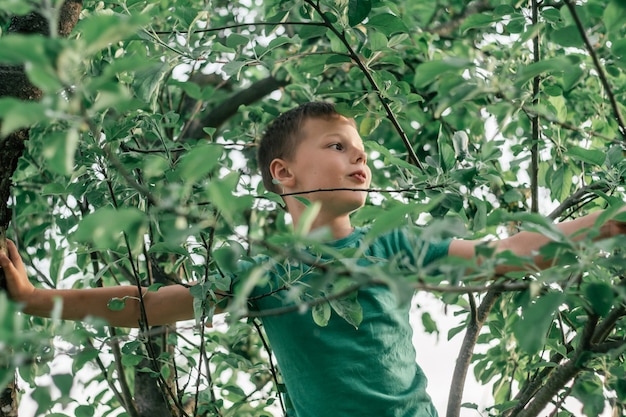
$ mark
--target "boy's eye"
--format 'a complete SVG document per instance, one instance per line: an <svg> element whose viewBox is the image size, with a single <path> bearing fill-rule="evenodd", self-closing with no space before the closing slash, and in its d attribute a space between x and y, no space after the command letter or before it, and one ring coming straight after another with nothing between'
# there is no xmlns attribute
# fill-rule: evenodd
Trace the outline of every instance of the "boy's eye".
<svg viewBox="0 0 626 417"><path fill-rule="evenodd" d="M343 145L339 143L333 143L335 144L331 144L330 147L335 149L338 150L343 150Z"/></svg>

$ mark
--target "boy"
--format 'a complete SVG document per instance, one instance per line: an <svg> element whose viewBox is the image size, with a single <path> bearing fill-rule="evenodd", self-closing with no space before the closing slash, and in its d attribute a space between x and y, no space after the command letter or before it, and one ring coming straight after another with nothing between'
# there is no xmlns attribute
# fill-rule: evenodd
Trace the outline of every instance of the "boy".
<svg viewBox="0 0 626 417"><path fill-rule="evenodd" d="M420 417L438 415L426 391L426 379L416 362L408 318L409 302L398 300L386 286L374 285L359 289L358 299L364 313L358 328L334 315L323 328L315 324L310 313L293 312L263 318L264 326L273 348L297 417L347 416L369 416ZM282 194L295 226L299 224L306 207L295 195L321 205L310 229L328 228L334 240L329 245L337 249L359 248L367 230L352 227L349 215L364 204L371 177L363 144L353 120L340 116L329 103L307 103L280 116L268 128L259 146L259 164L266 189ZM42 316L49 315L56 297L63 299L63 318L79 320L88 315L103 317L113 326L137 326L141 316L139 304L130 298L121 312L107 309L108 300L125 296L138 297L137 288L132 286L78 290L37 290L28 280L24 266L14 245L9 241L9 257L0 254L0 265L5 271L11 298L24 304L24 312ZM475 257L475 247L482 242L457 240L437 242L423 242L409 229L399 229L376 238L357 261L358 266L374 265L393 259L418 267L448 255L469 259ZM187 288L175 284L143 295L149 325L163 324L193 318L193 298ZM261 311L289 304L285 268L277 264L268 269L269 283L251 293L252 307ZM520 256L533 256L538 267L549 265L549 261L534 255L550 240L538 233L522 232L492 244L496 252L509 250ZM593 227L599 212L557 226L566 236ZM599 239L626 232L625 224L610 219L600 227ZM296 285L308 286L315 277L316 268L296 263L292 266L303 276ZM498 274L514 268L499 267Z"/></svg>

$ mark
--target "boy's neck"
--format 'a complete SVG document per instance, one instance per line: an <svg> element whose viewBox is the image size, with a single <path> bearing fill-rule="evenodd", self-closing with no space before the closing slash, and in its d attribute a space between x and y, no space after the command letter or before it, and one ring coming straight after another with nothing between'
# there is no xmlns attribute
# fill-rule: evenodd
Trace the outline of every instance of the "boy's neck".
<svg viewBox="0 0 626 417"><path fill-rule="evenodd" d="M326 222L320 222L318 225L315 221L310 229L313 230L324 227L329 227L333 240L336 240L344 238L350 235L354 230L354 228L351 224L348 217L348 222L338 221L330 223Z"/></svg>

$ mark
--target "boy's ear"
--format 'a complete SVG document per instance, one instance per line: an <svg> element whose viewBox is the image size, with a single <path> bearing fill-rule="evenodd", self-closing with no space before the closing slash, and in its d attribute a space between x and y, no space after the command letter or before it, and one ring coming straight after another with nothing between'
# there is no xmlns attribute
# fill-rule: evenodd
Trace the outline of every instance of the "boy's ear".
<svg viewBox="0 0 626 417"><path fill-rule="evenodd" d="M292 187L295 180L293 173L289 167L288 163L282 159L276 157L270 164L270 171L272 178L280 183L284 187Z"/></svg>

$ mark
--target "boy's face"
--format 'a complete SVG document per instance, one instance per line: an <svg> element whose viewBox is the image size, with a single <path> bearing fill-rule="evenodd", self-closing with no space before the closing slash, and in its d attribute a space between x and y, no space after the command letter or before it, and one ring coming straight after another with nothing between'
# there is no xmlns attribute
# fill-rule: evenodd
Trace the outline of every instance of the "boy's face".
<svg viewBox="0 0 626 417"><path fill-rule="evenodd" d="M288 163L293 175L293 182L289 183L291 191L305 191L323 189L336 189L340 188L363 189L369 188L371 179L371 172L366 163L367 159L362 140L356 129L354 122L342 116L338 116L329 119L319 118L310 118L304 121L301 131L302 138L296 149L294 156ZM329 214L338 216L349 213L359 208L364 204L367 193L363 192L347 190L310 193L302 196L312 201L321 201L323 210Z"/></svg>

